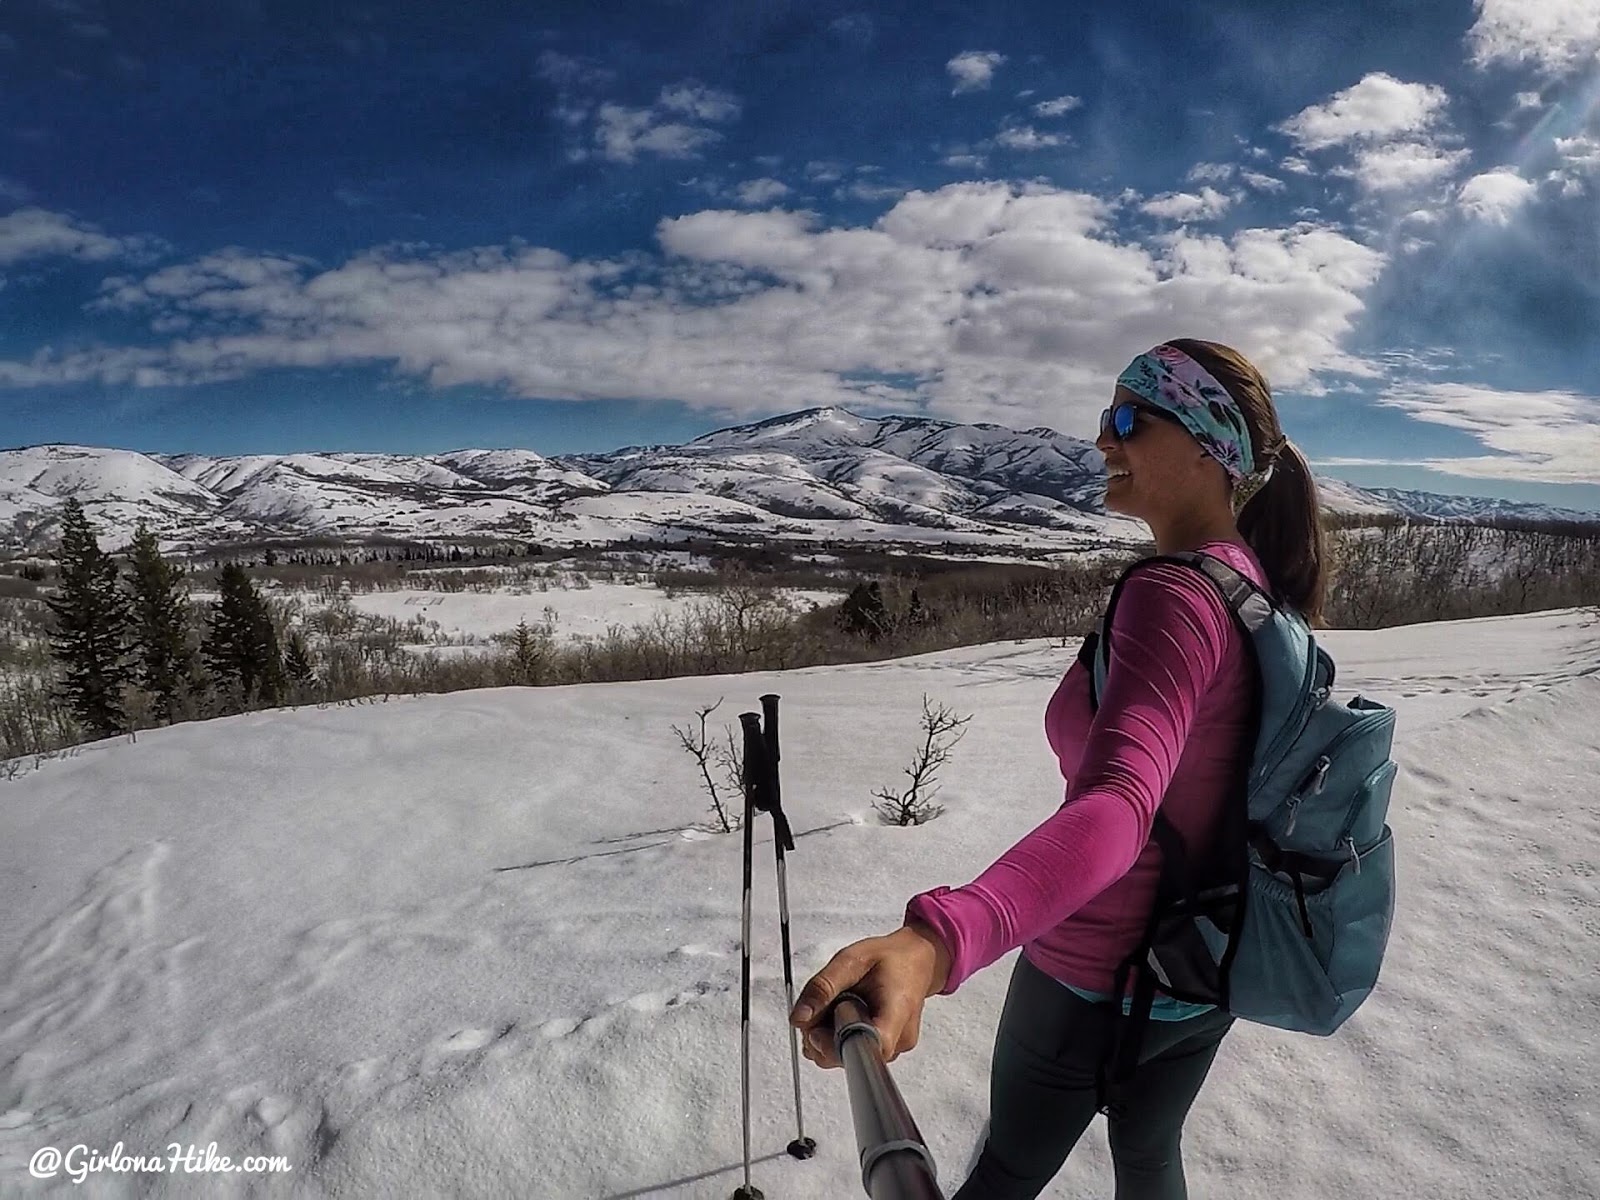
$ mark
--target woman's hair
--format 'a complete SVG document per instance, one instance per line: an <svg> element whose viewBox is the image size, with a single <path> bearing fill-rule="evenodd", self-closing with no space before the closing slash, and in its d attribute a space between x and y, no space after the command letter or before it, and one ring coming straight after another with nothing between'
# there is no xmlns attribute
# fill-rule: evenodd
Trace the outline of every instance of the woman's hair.
<svg viewBox="0 0 1600 1200"><path fill-rule="evenodd" d="M1327 549L1320 519L1318 492L1308 463L1283 434L1267 380L1240 352L1222 344L1194 339L1178 339L1167 342L1192 357L1229 391L1247 420L1256 470L1274 467L1271 479L1247 501L1237 515L1237 528L1261 563L1278 598L1301 613L1312 627L1322 626L1326 587Z"/></svg>

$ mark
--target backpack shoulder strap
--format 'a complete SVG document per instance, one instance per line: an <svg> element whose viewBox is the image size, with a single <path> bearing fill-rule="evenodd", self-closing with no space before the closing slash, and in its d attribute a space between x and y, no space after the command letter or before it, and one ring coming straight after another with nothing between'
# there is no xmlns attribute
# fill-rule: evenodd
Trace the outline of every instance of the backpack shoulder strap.
<svg viewBox="0 0 1600 1200"><path fill-rule="evenodd" d="M1136 570L1157 563L1172 563L1197 570L1217 588L1240 628L1252 643L1256 633L1273 620L1275 609L1272 599L1253 581L1219 558L1199 552L1187 551L1173 554L1147 557L1130 565L1117 580L1096 629L1084 639L1078 658L1091 673L1091 708L1097 709L1099 696L1103 692L1110 659L1110 637L1114 611L1125 584Z"/></svg>

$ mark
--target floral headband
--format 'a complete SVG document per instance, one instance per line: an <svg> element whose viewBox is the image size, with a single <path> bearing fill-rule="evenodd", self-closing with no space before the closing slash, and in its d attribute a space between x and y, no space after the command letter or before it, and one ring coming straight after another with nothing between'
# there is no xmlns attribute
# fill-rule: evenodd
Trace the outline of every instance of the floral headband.
<svg viewBox="0 0 1600 1200"><path fill-rule="evenodd" d="M1221 463L1236 487L1250 477L1260 481L1249 487L1251 494L1270 478L1271 468L1259 476L1254 476L1254 460L1248 426L1244 416L1229 392L1193 358L1175 347L1163 344L1135 358L1116 382L1148 402L1175 415L1209 455Z"/></svg>

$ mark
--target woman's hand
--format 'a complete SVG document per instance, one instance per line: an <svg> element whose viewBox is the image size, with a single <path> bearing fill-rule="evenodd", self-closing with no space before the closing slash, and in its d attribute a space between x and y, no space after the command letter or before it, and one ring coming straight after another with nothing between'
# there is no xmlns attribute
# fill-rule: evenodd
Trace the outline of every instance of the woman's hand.
<svg viewBox="0 0 1600 1200"><path fill-rule="evenodd" d="M852 990L868 1006L886 1063L917 1045L924 1001L944 989L950 966L949 951L931 928L913 921L890 935L864 939L842 949L805 985L790 1016L791 1023L803 1032L805 1057L824 1068L841 1067L833 1042L833 1030L827 1007L843 992Z"/></svg>

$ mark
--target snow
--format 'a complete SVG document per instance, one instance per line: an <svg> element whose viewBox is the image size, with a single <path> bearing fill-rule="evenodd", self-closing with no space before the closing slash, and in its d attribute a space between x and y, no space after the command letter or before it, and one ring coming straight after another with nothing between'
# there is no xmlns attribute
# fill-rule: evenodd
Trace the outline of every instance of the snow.
<svg viewBox="0 0 1600 1200"><path fill-rule="evenodd" d="M707 801L669 726L723 696L712 727L781 694L783 795L799 839L788 865L797 987L846 943L895 928L912 893L969 880L1059 804L1062 784L1042 734L1043 706L1077 648L1026 640L884 662L759 675L477 692L245 715L95 744L0 786L0 1194L35 1194L26 1163L44 1145L161 1154L170 1143L289 1156L289 1175L93 1178L93 1195L341 1195L727 1198L741 1181L739 1099L740 837L701 834ZM1569 1197L1600 1195L1600 804L1600 621L1567 611L1323 636L1339 665L1338 693L1367 692L1399 710L1393 812L1402 874L1396 929L1378 992L1331 1040L1236 1025L1186 1128L1186 1158L1193 1194L1230 1200ZM861 1196L845 1078L801 1061L806 1125L820 1152L804 1163L783 1154L795 1131L769 822L758 824L752 1017L754 1182L775 1199ZM925 1009L920 1044L891 1068L952 1193L983 1136L991 1045L1016 951ZM875 825L870 790L894 781L916 747L922 694L974 716L943 775L946 816L915 829ZM1103 1126L1097 1123L1044 1196L1077 1199L1111 1192Z"/></svg>
<svg viewBox="0 0 1600 1200"><path fill-rule="evenodd" d="M407 623L419 617L438 624L440 633L451 636L472 635L485 638L511 631L524 619L531 627L543 624L552 611L557 640L580 640L604 635L610 626L629 627L646 624L660 614L675 614L707 600L703 593L681 592L672 595L652 585L594 582L586 589L551 588L547 591L445 592L410 589L351 594L351 603L358 611ZM802 612L811 606L835 603L842 597L840 592L796 591L776 593L794 602Z"/></svg>

